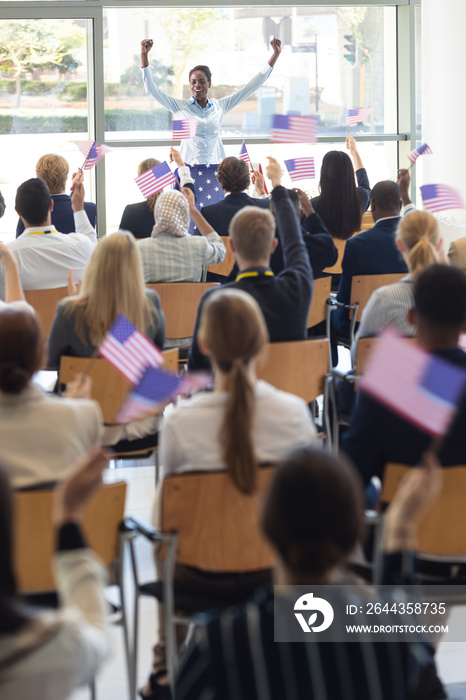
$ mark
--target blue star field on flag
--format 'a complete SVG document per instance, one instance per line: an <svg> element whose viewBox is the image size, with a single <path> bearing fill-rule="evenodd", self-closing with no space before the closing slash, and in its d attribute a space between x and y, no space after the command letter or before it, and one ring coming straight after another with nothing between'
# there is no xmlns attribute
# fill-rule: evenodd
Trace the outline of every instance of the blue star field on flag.
<svg viewBox="0 0 466 700"><path fill-rule="evenodd" d="M217 179L218 164L208 164L206 165L196 165L190 166L191 177L193 178L196 198L196 207L201 213L204 206L208 206L224 199L224 194L221 186ZM189 230L190 234L193 234L195 227L191 220Z"/></svg>

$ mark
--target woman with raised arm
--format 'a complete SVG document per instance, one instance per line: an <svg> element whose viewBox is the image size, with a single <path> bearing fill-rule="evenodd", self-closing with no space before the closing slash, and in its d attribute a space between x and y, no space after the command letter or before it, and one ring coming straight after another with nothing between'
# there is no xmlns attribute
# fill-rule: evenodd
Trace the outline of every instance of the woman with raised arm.
<svg viewBox="0 0 466 700"><path fill-rule="evenodd" d="M0 467L0 527L2 534L0 546L0 692L2 700L45 698L66 700L75 688L91 681L109 654L110 646L105 622L106 606L103 591L105 572L101 563L88 547L80 527L84 508L101 484L103 471L109 459L102 451L94 449L81 458L74 468L68 464L71 474L58 492L56 509L57 547L55 566L58 593L61 601L60 611L44 610L26 605L19 592L14 569L14 537L13 500L6 472Z"/></svg>
<svg viewBox="0 0 466 700"><path fill-rule="evenodd" d="M322 162L319 185L320 195L311 200L312 207L320 216L324 222L329 232L334 238L346 240L361 229L362 215L368 208L370 197L370 186L367 174L358 151L355 139L349 135L346 139L346 146L350 152L352 159L342 151L329 151L324 157Z"/></svg>
<svg viewBox="0 0 466 700"><path fill-rule="evenodd" d="M144 85L148 94L174 114L176 119L185 119L194 118L197 122L197 130L193 139L182 140L180 149L181 155L186 164L195 165L218 164L226 155L220 136L222 123L227 113L254 93L268 79L281 52L281 40L274 38L270 42L273 52L266 66L242 88L231 95L218 99L208 97L208 91L211 86L212 75L210 69L204 65L197 65L189 71L189 84L192 96L189 100L172 98L156 86L150 73L148 55L154 44L152 38L141 41L141 56Z"/></svg>

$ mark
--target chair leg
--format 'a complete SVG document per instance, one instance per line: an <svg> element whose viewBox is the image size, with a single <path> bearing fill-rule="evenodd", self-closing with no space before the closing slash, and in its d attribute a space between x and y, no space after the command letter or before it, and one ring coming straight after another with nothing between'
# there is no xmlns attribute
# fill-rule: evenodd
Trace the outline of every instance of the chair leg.
<svg viewBox="0 0 466 700"><path fill-rule="evenodd" d="M157 487L159 480L160 465L159 456L159 449L156 449L154 455L155 453L155 486Z"/></svg>
<svg viewBox="0 0 466 700"><path fill-rule="evenodd" d="M119 568L121 607L121 620L123 631L124 643L126 659L129 694L130 700L135 700L136 694L136 686L135 673L133 667L134 661L132 652L130 647L128 621L126 605L126 592L124 584L124 541L122 537L122 541L120 549L120 555Z"/></svg>
<svg viewBox="0 0 466 700"><path fill-rule="evenodd" d="M96 689L95 678L93 678L91 682L89 684L90 694L91 700L96 700Z"/></svg>

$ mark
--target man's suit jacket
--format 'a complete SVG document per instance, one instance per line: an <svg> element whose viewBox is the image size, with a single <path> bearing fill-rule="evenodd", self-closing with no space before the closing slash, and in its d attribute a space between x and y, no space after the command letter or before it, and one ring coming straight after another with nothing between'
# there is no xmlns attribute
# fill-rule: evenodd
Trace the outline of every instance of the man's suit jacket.
<svg viewBox="0 0 466 700"><path fill-rule="evenodd" d="M448 252L448 256L450 264L462 268L466 273L466 237L462 237L452 242Z"/></svg>
<svg viewBox="0 0 466 700"><path fill-rule="evenodd" d="M408 271L404 260L395 243L395 233L401 217L391 217L377 222L374 227L363 232L347 240L342 262L342 272L337 296L337 300L346 304L350 303L352 280L353 276L398 273L403 273ZM338 309L332 313L332 323L339 337L348 337L350 322L348 312Z"/></svg>
<svg viewBox="0 0 466 700"><path fill-rule="evenodd" d="M250 268L247 272L253 274L222 286L221 289L230 288L244 290L256 299L263 313L272 342L299 340L306 338L307 328L307 321L313 286L313 277L308 255L303 242L301 230L294 207L288 196L286 188L280 186L273 189L272 194L280 241L283 246L285 269L277 275L270 275L270 268ZM188 369L205 369L209 367L209 363L198 347L197 336L202 307L209 294L215 294L218 290L214 289L204 294L198 309L192 344L189 352Z"/></svg>
<svg viewBox="0 0 466 700"><path fill-rule="evenodd" d="M342 438L342 448L352 460L363 478L364 483L368 484L372 476L378 476L382 479L385 465L389 463L398 463L414 466L419 464L423 454L431 445L432 437L362 392L358 392L357 401L350 420L350 428ZM439 452L439 460L442 466L452 466L466 464L466 440L464 430L466 419L466 396L462 402ZM466 368L466 353L458 348L440 351L435 354L452 363Z"/></svg>
<svg viewBox="0 0 466 700"><path fill-rule="evenodd" d="M54 204L54 207L52 211L51 220L58 232L66 234L77 231L76 230L70 196L66 194L51 195ZM93 228L96 228L96 216L97 212L95 203L91 202L84 202L84 210L88 217L90 223ZM16 239L24 232L23 221L19 218L16 231Z"/></svg>
<svg viewBox="0 0 466 700"><path fill-rule="evenodd" d="M270 200L265 198L264 199L254 198L243 192L238 194L231 194L227 196L221 201L203 208L202 213L205 219L220 236L229 236L229 226L232 219L238 211L247 206L257 206L261 208L270 208Z"/></svg>

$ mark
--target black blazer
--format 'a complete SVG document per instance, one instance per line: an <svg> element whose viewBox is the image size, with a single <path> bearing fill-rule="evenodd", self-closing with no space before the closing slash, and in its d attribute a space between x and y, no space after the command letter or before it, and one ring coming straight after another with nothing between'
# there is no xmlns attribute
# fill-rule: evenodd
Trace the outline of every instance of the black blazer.
<svg viewBox="0 0 466 700"><path fill-rule="evenodd" d="M254 198L245 193L231 194L227 196L221 201L203 208L202 213L205 219L220 236L228 236L230 223L233 217L238 211L247 206L257 206L261 208L270 208L270 200Z"/></svg>
<svg viewBox="0 0 466 700"><path fill-rule="evenodd" d="M244 290L256 299L263 313L272 342L299 340L306 338L308 313L312 295L313 277L308 255L303 242L301 230L293 204L289 198L286 188L280 186L273 189L272 195L280 240L283 247L285 269L277 275L264 275L269 269L251 268L248 272L258 272L257 276L246 277L223 286L222 289L230 287ZM214 289L207 292L203 295L198 309L192 343L188 358L188 369L203 369L209 367L209 362L199 349L197 342L197 334L202 307L208 295L218 290Z"/></svg>
<svg viewBox="0 0 466 700"><path fill-rule="evenodd" d="M61 194L57 195L51 195L54 205L51 216L51 221L59 233L68 234L76 230L70 196L66 194ZM96 204L92 202L84 202L84 209L92 226L96 229L96 217L97 213ZM16 239L24 232L23 221L19 218L16 231Z"/></svg>
<svg viewBox="0 0 466 700"><path fill-rule="evenodd" d="M146 238L150 237L154 224L154 212L150 211L146 201L136 203L127 205L124 210L119 227L120 229L129 231L133 234L135 238Z"/></svg>

